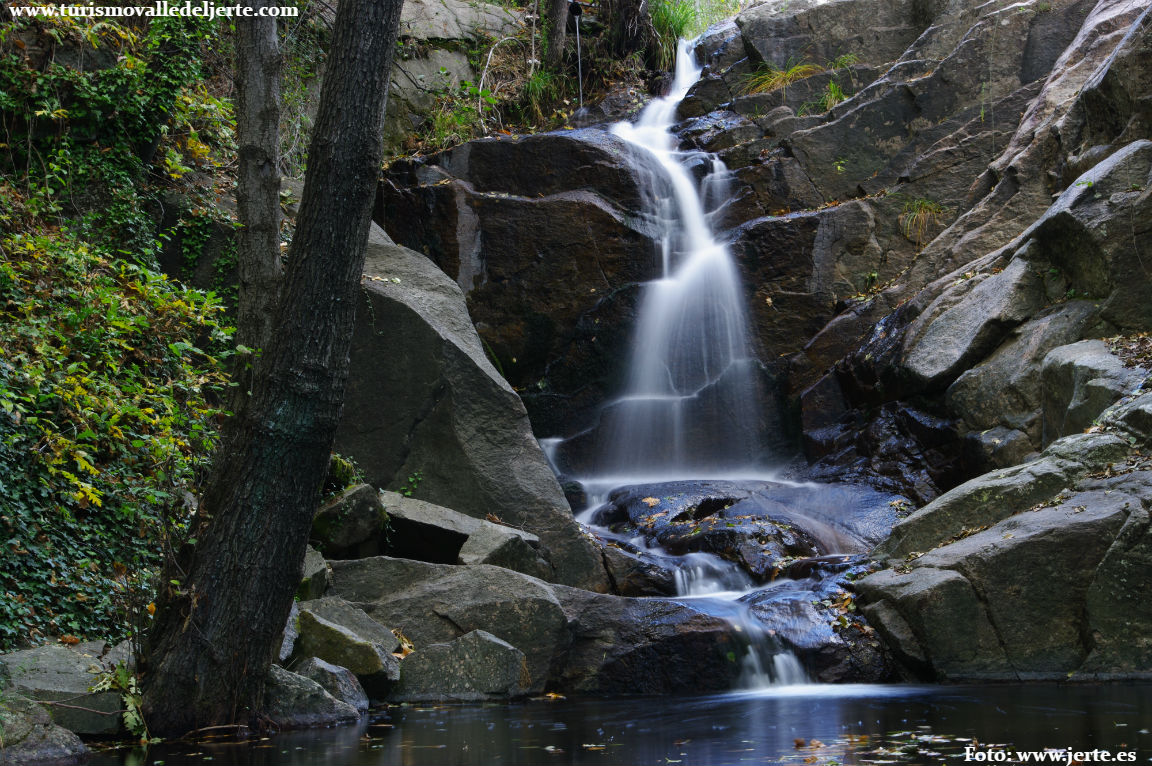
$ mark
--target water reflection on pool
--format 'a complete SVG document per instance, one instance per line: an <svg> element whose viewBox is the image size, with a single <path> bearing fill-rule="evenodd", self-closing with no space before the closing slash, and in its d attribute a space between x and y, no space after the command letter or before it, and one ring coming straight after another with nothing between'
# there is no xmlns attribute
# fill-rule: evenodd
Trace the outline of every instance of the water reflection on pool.
<svg viewBox="0 0 1152 766"><path fill-rule="evenodd" d="M515 704L459 706L400 706L381 711L356 726L192 746L157 746L149 752L108 752L93 757L92 766L203 763L254 766L449 766L469 764L685 764L915 764L964 763L964 747L1006 746L1019 751L1052 748L1136 750L1136 763L1152 763L1152 684L1127 685L1048 685L977 687L843 685L799 686L687 699L536 700Z"/></svg>

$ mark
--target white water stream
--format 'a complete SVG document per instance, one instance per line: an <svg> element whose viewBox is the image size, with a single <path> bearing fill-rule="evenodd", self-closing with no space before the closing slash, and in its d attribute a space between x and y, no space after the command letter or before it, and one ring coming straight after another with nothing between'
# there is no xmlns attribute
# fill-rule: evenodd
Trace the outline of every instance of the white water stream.
<svg viewBox="0 0 1152 766"><path fill-rule="evenodd" d="M671 130L679 103L700 74L690 42L682 40L670 94L649 103L635 123L616 123L611 131L652 158L659 170L650 193L651 213L662 226L662 278L649 283L641 303L625 392L602 411L598 474L627 475L630 484L659 475L696 478L721 473L752 473L762 460L757 383L760 365L751 348L739 273L726 245L717 240L709 220L711 208L723 202L729 172L716 157L699 152L682 152Z"/></svg>
<svg viewBox="0 0 1152 766"><path fill-rule="evenodd" d="M601 416L597 471L583 482L591 497L621 485L645 483L663 477L678 479L737 474L764 476L758 384L760 364L752 351L739 273L727 246L716 239L709 216L724 200L729 173L717 157L698 152L682 152L672 129L678 105L700 76L691 41L681 41L673 83L667 96L651 101L635 123L620 122L611 131L653 158L658 170L650 194L651 213L662 225L662 277L649 284L641 304L626 388L622 396L604 407ZM703 611L726 619L748 643L740 685L749 689L805 683L808 679L800 662L755 618L742 598L757 587L739 567L712 554L694 553L684 557L677 573L678 600L686 601Z"/></svg>

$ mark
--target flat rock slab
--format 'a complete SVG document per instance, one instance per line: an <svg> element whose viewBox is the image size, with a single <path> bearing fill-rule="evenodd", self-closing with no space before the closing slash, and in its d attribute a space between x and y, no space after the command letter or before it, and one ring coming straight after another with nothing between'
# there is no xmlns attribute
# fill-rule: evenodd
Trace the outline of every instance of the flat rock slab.
<svg viewBox="0 0 1152 766"><path fill-rule="evenodd" d="M74 707L47 705L54 721L68 730L81 734L115 734L121 730L121 702L119 692L89 692L104 666L96 655L83 653L60 645L47 645L3 655L2 660L7 667L13 689L36 701L65 703Z"/></svg>

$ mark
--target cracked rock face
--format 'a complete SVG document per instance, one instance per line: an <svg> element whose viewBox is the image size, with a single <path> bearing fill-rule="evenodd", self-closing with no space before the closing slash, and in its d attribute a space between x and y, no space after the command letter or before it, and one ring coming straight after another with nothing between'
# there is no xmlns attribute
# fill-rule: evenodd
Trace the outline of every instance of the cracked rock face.
<svg viewBox="0 0 1152 766"><path fill-rule="evenodd" d="M335 450L355 458L371 485L414 493L416 497L480 519L490 514L534 534L552 551L553 581L606 591L607 581L599 551L580 529L532 431L522 402L488 359L468 315L460 288L426 257L378 238L369 244L362 291L351 353L351 368Z"/></svg>
<svg viewBox="0 0 1152 766"><path fill-rule="evenodd" d="M893 567L856 582L866 618L885 638L910 676L938 680L1062 680L1068 677L1145 677L1152 660L1152 641L1147 637L1152 611L1141 591L1152 576L1152 530L1148 523L1152 501L1152 445L1136 424L1152 400L1146 393L1103 417L1103 433L1078 434L1055 441L1035 460L971 480L924 507L897 526L891 539L877 550Z"/></svg>

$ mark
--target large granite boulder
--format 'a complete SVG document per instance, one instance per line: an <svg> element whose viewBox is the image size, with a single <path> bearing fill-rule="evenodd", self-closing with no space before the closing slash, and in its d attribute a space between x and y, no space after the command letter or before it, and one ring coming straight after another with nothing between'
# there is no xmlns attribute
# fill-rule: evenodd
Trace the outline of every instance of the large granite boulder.
<svg viewBox="0 0 1152 766"><path fill-rule="evenodd" d="M414 496L481 519L490 514L536 535L552 553L552 580L605 591L608 587L598 550L578 525L533 433L520 398L491 364L472 325L460 288L424 256L377 239L369 243L357 324L352 342L350 375L335 449L356 459L371 485L396 489L407 486Z"/></svg>
<svg viewBox="0 0 1152 766"><path fill-rule="evenodd" d="M309 728L356 722L361 715L356 707L335 698L316 681L291 672L274 664L270 669L268 680L265 686L265 707L263 712L281 729Z"/></svg>
<svg viewBox="0 0 1152 766"><path fill-rule="evenodd" d="M484 343L509 381L521 392L538 432L549 435L590 423L596 406L620 384L618 360L624 358L642 283L659 275L660 263L657 235L646 213L638 173L646 173L643 159L626 143L606 131L584 129L526 136L475 140L433 156L392 164L381 185L377 219L397 242L426 254L461 286Z"/></svg>
<svg viewBox="0 0 1152 766"><path fill-rule="evenodd" d="M1024 511L1054 496L1062 489L1106 465L1123 459L1128 449L1128 442L1113 434L1074 434L1055 442L1033 460L1013 467L981 475L949 491L909 516L894 527L890 538L876 549L875 556L898 558L927 551L940 542L960 536Z"/></svg>
<svg viewBox="0 0 1152 766"><path fill-rule="evenodd" d="M0 702L0 763L25 766L63 766L86 763L89 753L88 749L76 734L55 723L44 707L23 696L6 691Z"/></svg>
<svg viewBox="0 0 1152 766"><path fill-rule="evenodd" d="M428 645L408 655L401 665L401 677L398 686L389 696L390 701L401 702L454 701L467 702L514 698L523 694L531 683L524 653L510 644L483 630L474 630L450 642Z"/></svg>
<svg viewBox="0 0 1152 766"><path fill-rule="evenodd" d="M868 618L912 676L944 680L1051 680L1069 678L1147 677L1152 648L1146 633L1152 612L1138 585L1152 577L1152 549L1147 510L1152 503L1152 459L1148 458L1149 436L1130 426L1152 407L1152 394L1144 394L1107 411L1091 433L1065 437L1052 443L1036 461L980 477L946 494L897 526L892 539L878 549L881 555L902 557L889 562L893 567L855 582ZM953 630L958 623L968 627L963 633Z"/></svg>
<svg viewBox="0 0 1152 766"><path fill-rule="evenodd" d="M475 630L484 630L524 653L529 677L524 690L535 693L545 689L553 657L567 645L567 619L550 584L507 569L486 565L460 566L378 557L364 560L333 562L335 593L364 610L376 620L393 625L411 640L417 652L433 644L445 644Z"/></svg>
<svg viewBox="0 0 1152 766"><path fill-rule="evenodd" d="M787 2L768 2L753 7L737 16L736 22L744 38L760 60L784 69L805 60L822 65L841 55L854 53L870 63L886 63L898 59L908 46L919 37L932 20L939 5L911 0L837 0L831 3L820 0L791 0Z"/></svg>
<svg viewBox="0 0 1152 766"><path fill-rule="evenodd" d="M689 605L661 599L621 598L559 586L553 589L569 622L570 644L558 658L553 681L559 690L583 694L672 694L717 692L732 688L741 671L741 661L748 646L726 620L701 613Z"/></svg>
<svg viewBox="0 0 1152 766"><path fill-rule="evenodd" d="M294 655L303 659L314 658L348 669L359 678L374 697L381 698L391 682L399 678L398 660L391 654L399 648L399 641L393 632L358 608L339 597L330 596L318 600L299 603L296 625L299 634L294 647Z"/></svg>
<svg viewBox="0 0 1152 766"><path fill-rule="evenodd" d="M1043 439L1046 443L1065 435L1087 429L1105 409L1123 397L1136 391L1149 375L1149 370L1137 367L1127 367L1101 340L1087 340L1055 348L1044 357L1042 369L1043 389L1042 413L1043 417Z"/></svg>

